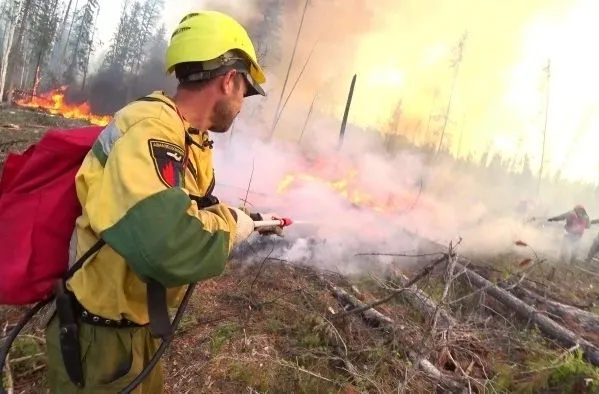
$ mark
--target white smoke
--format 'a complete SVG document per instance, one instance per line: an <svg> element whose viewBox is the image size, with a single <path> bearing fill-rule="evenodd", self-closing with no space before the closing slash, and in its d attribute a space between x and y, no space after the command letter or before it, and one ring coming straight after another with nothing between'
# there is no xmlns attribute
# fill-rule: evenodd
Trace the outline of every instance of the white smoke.
<svg viewBox="0 0 599 394"><path fill-rule="evenodd" d="M341 152L336 149L338 129L325 130L319 125L333 123L316 114L306 133L313 137L306 146L290 141L275 140L268 144L258 138L267 126L243 115L236 122L232 134L214 135L215 143L214 155L217 185L215 194L231 205L242 205L252 176L247 205L255 212L276 212L297 222L285 230L286 238L273 242L279 246L272 252L272 246L251 249L259 260L267 255L293 262L314 264L327 269L340 269L347 273L369 270L377 264L385 264L399 259L386 257L355 257L360 253L403 253L417 255L421 252L413 234L444 244L462 237L460 251L467 254L488 255L508 252L527 251L513 245L518 239L526 242L542 255L557 257L563 224L546 222L546 217L525 224L526 216L518 215L515 210L521 194L513 187L491 177L472 174L453 168L450 162L441 160L426 167L423 154L407 152L390 155L384 152L378 134L354 128L348 131ZM348 180L353 188L399 210L378 211L360 203L354 204L328 184L317 179L339 180L348 177L353 169L356 175ZM287 176L296 176L296 181L283 194L278 189ZM558 214L569 209L568 202L552 206L551 214ZM258 235L253 235L250 243L268 244ZM582 251L589 244L593 235L591 230L585 239ZM300 174L310 174L316 179L302 181ZM407 264L418 260L406 257L400 260Z"/></svg>
<svg viewBox="0 0 599 394"><path fill-rule="evenodd" d="M272 256L296 262L309 262L325 268L341 268L347 271L365 270L371 268L366 261L384 264L396 259L384 257L369 259L353 257L360 252L395 252L418 253L418 244L407 231L443 244L462 236L461 252L483 255L525 250L513 246L516 239L528 243L539 253L555 257L559 251L563 223L546 223L546 217L562 213L578 203L584 204L592 217L599 211L599 202L590 186L545 182L537 208L519 215L515 208L521 199L538 199L534 177L516 184L499 172L482 168L464 167L444 157L430 161L421 153L406 149L394 155L387 154L379 130L363 130L348 123L343 150L336 151L340 120L318 114L318 108L334 107L345 99L350 76L359 73L352 113L365 115L360 105L374 103L381 91L367 91L361 77L376 63L394 65L407 72L409 87L402 94L406 108L405 121L407 126L419 119L425 121L431 111L429 90L441 90L438 106L444 106L453 73L448 68L449 54L435 51L451 46L467 27L472 32L464 62L452 115L468 113L465 140L482 140L502 128L509 115L494 104L505 92L504 74L518 64L522 32L531 18L552 8L522 3L491 9L471 0L460 0L460 6L447 4L443 12L431 19L430 5L420 1L369 3L356 0L347 2L317 1L312 3L302 34L289 84L286 88L285 97L315 42L318 47L281 117L274 141L268 145L259 139L268 133L295 39L303 2L287 2L281 40L284 61L268 70L267 85L268 99L250 98L230 134L215 136L216 195L232 205L242 205L253 166L254 172L248 199L253 210L261 212L275 211L299 222L286 229L286 236ZM307 173L319 178L346 179L352 169L357 171L353 182L378 201L402 207L399 211L377 211L360 204L356 206L324 183L297 181L284 194L276 191L286 176ZM259 2L235 0L221 1L183 0L167 10L168 27L172 27L184 13L192 10L214 8L231 14L245 24L260 20ZM298 140L314 93L318 93L314 112L299 145ZM418 61L428 52L437 68L423 68ZM592 228L584 237L581 252L585 252L595 232ZM432 21L442 27L435 35L425 28ZM360 39L375 33L379 34L367 45ZM488 51L488 41L496 44L492 52ZM447 137L456 133L449 124ZM525 223L525 219L537 216L538 220ZM264 241L254 235L251 242ZM536 79L526 74L529 81L536 83ZM528 94L539 94L531 87ZM480 80L486 81L483 93Z"/></svg>

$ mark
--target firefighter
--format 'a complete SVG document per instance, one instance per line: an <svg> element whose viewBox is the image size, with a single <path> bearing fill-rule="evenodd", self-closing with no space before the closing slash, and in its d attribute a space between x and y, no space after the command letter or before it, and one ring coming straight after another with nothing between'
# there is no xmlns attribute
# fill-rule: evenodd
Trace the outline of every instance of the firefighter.
<svg viewBox="0 0 599 394"><path fill-rule="evenodd" d="M572 210L548 219L549 222L560 221L566 220L564 227L566 232L563 237L560 254L560 261L566 261L571 264L575 262L580 241L586 229L590 228L590 220L585 208L581 205L576 205Z"/></svg>
<svg viewBox="0 0 599 394"><path fill-rule="evenodd" d="M50 393L117 393L128 385L145 367L160 343L158 337L165 329L165 317L153 319L169 307L178 307L187 285L221 274L232 248L247 239L254 229L253 220L271 219L274 215L253 213L227 206L211 195L215 183L209 130L218 133L226 132L241 109L245 97L264 94L265 75L257 60L254 47L245 29L234 19L220 12L203 11L187 14L173 32L166 53L166 72L175 75L179 83L173 98L158 90L121 108L104 129L76 175L75 184L82 212L77 221L71 244L71 264L101 239L106 243L63 286L73 306L68 308L57 302L46 329ZM159 393L163 391L163 374L158 364L136 389L136 393ZM63 312L76 319L79 337L69 338ZM263 234L280 233L278 226Z"/></svg>

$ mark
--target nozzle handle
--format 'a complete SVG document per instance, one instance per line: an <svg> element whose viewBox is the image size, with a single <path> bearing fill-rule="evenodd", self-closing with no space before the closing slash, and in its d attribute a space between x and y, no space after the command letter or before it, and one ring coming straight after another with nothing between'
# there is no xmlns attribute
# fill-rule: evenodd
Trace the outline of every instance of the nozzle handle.
<svg viewBox="0 0 599 394"><path fill-rule="evenodd" d="M256 229L260 228L277 226L282 227L286 227L292 224L294 222L289 218L282 218L278 219L257 221L254 222L254 226Z"/></svg>

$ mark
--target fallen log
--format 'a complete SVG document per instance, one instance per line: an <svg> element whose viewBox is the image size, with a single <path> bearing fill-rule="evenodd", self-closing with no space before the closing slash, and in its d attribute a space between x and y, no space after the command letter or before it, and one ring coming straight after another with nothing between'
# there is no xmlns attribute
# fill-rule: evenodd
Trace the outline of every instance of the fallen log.
<svg viewBox="0 0 599 394"><path fill-rule="evenodd" d="M373 308L369 308L361 312L363 319L372 325L375 325L382 328L389 329L393 327L393 320ZM335 297L345 306L350 306L354 308L363 307L367 305L355 297L344 290L337 287L327 281L327 285Z"/></svg>
<svg viewBox="0 0 599 394"><path fill-rule="evenodd" d="M437 321L437 328L446 330L450 329L456 325L455 319L444 309L439 307L439 305L434 301L430 299L426 293L419 289L415 285L405 288L407 290L400 295L414 308L424 312L426 319L432 319L438 312ZM401 286L406 286L407 280L398 276L396 278Z"/></svg>
<svg viewBox="0 0 599 394"><path fill-rule="evenodd" d="M599 334L599 316L591 312L585 311L576 307L551 300L521 286L508 283L509 284L500 284L501 288L508 290L519 298L526 302L525 299L529 299L533 302L543 305L549 313L565 320L566 321L573 321L586 331Z"/></svg>
<svg viewBox="0 0 599 394"><path fill-rule="evenodd" d="M341 303L345 307L365 309L360 312L364 320L379 327L387 329L391 329L395 322L390 318L372 308L365 308L368 306L344 290L323 279L330 291ZM453 393L468 393L466 386L458 381L454 378L442 372L429 361L418 355L414 350L409 350L407 353L412 362L431 379L432 379L446 389Z"/></svg>
<svg viewBox="0 0 599 394"><path fill-rule="evenodd" d="M551 338L556 340L569 348L578 344L583 350L585 359L594 366L599 366L599 348L570 330L560 325L550 318L540 313L534 308L505 290L497 286L473 271L456 262L456 268L463 270L463 274L467 277L470 283L482 290L503 304L509 307L521 317L529 320L535 324L542 332Z"/></svg>

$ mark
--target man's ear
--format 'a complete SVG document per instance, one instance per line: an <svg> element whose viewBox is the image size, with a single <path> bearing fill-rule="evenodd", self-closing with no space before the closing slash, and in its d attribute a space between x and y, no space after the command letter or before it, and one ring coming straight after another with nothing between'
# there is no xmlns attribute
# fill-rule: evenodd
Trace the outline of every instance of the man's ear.
<svg viewBox="0 0 599 394"><path fill-rule="evenodd" d="M235 78L236 80L237 71L235 70L229 70L223 77L221 87L223 91L223 93L227 95L231 94L235 91L236 87L236 83Z"/></svg>

